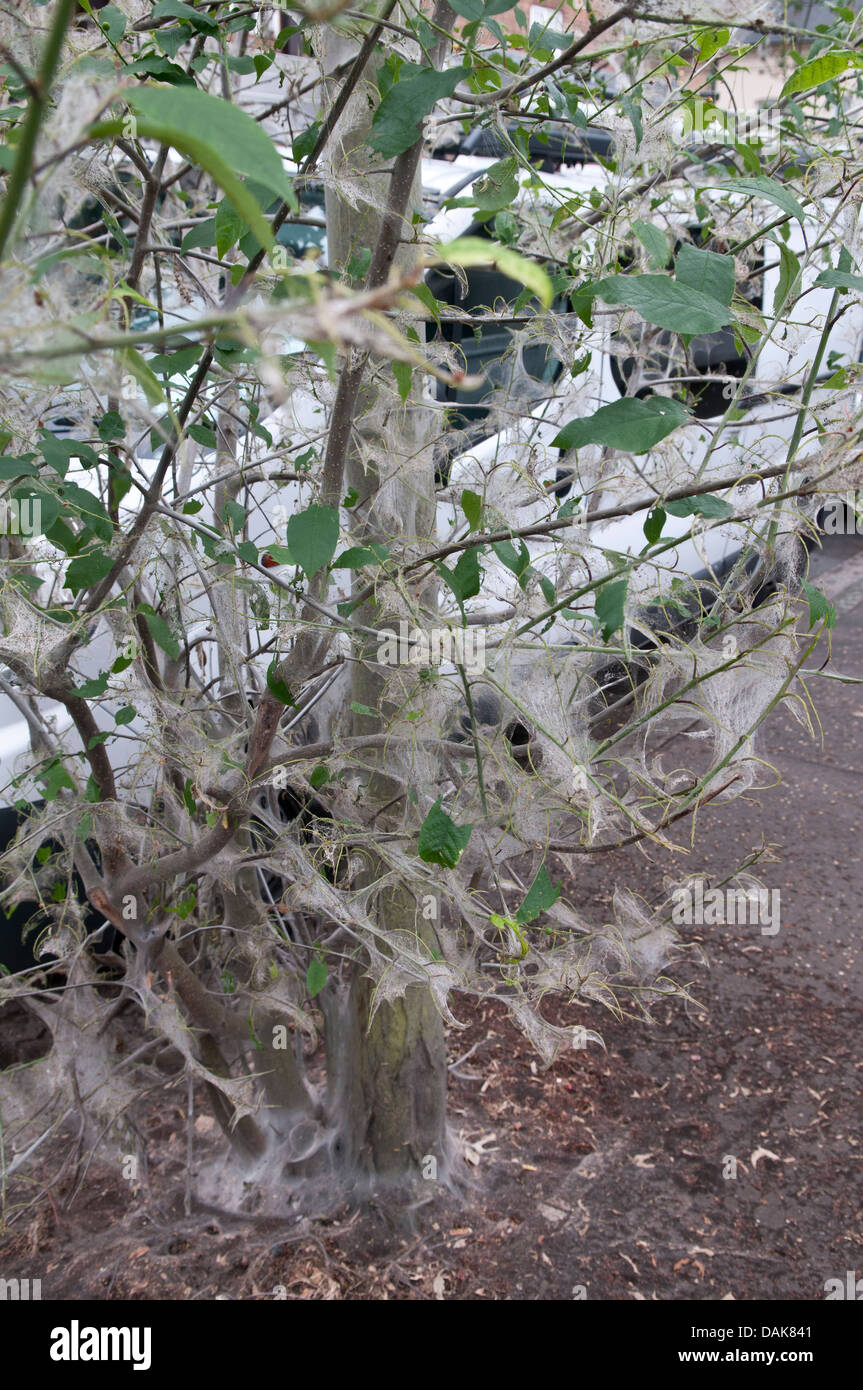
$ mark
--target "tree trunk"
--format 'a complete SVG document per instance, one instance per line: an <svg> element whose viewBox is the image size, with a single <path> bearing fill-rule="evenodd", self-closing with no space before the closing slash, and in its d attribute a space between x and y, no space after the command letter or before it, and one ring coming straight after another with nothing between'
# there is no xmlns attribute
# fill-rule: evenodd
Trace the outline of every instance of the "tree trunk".
<svg viewBox="0 0 863 1390"><path fill-rule="evenodd" d="M383 1177L422 1172L427 1158L434 1158L434 1171L444 1162L446 1145L446 1109L447 1053L442 1021L427 987L410 986L400 1000L380 1005L359 1049L354 1112L350 1116L359 1165ZM388 929L408 929L417 914L416 899L403 884L383 894L379 906L381 921ZM352 1004L359 1032L366 1028L372 1002L372 986L368 978L357 976L352 989ZM433 934L426 933L427 944L433 944Z"/></svg>
<svg viewBox="0 0 863 1390"><path fill-rule="evenodd" d="M442 1020L426 987L411 985L400 999L380 1004L369 1026L374 986L365 974L365 961L357 961L347 994L332 1003L326 1020L331 1107L338 1124L337 1159L344 1170L392 1179L435 1174L446 1153L446 1047ZM348 360L343 373L336 410L353 391L346 419L333 419L333 428L350 431L341 489L355 488L361 499L352 512L355 544L405 544L433 533L435 510L433 445L436 419L411 395L403 407L395 391L368 385L371 366L359 380L362 365ZM397 159L393 173L366 175L376 205L356 208L327 188L328 258L333 269L341 268L364 246L372 252L370 279L385 280L389 264L408 265L414 257L410 246L396 245L394 234L409 236L412 210L421 206L419 148ZM330 144L331 167L362 173L362 162L379 165L381 160L362 144L372 116L364 85L367 69L336 128ZM430 946L436 945L433 924L422 920L417 895L403 884L384 887L377 898L377 920L383 931L417 934ZM379 666L358 661L354 665L352 700L386 714L385 680ZM385 751L365 788L366 803L384 808L403 788L387 777ZM377 732L381 720L360 713L354 716L355 733ZM365 626L382 622L380 610L369 605L356 615ZM347 44L326 54L328 69L352 56ZM382 865L372 863L365 882L381 877ZM376 823L384 830L391 823L382 813ZM373 639L364 652L375 662ZM427 586L422 596L428 603L435 590ZM378 462L385 464L386 480L382 483ZM389 628L394 616L389 611L384 621Z"/></svg>

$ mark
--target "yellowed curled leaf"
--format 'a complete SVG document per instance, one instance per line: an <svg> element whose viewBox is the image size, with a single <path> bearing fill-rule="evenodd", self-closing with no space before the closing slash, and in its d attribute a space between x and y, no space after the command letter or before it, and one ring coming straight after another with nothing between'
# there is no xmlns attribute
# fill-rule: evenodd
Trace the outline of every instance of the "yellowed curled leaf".
<svg viewBox="0 0 863 1390"><path fill-rule="evenodd" d="M463 237L446 244L439 244L434 247L435 256L432 263L442 262L465 267L493 264L504 274L533 291L546 310L550 307L554 296L553 286L548 275L536 262L525 257L511 248L479 237Z"/></svg>

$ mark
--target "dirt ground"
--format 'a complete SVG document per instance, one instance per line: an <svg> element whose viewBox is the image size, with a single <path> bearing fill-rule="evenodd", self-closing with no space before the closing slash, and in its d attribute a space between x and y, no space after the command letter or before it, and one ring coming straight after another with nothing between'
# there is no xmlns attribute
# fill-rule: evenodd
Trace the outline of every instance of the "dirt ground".
<svg viewBox="0 0 863 1390"><path fill-rule="evenodd" d="M30 1175L28 1214L0 1235L0 1270L4 1277L43 1277L43 1299L403 1299L820 1300L827 1279L863 1270L863 1055L861 1025L863 688L820 680L813 684L825 736L822 748L783 710L761 737L761 754L781 775L781 785L728 807L703 810L697 864L719 880L762 840L773 846L774 861L759 869L765 885L782 893L779 934L761 935L758 926L683 928L689 940L701 939L711 964L688 975L703 1012L670 1000L655 1011L654 1025L591 1015L608 1049L570 1052L546 1072L497 1006L455 1008L467 1028L451 1037L452 1060L474 1051L450 1076L451 1119L467 1153L464 1197L442 1193L415 1212L411 1230L397 1223L384 1196L365 1211L351 1205L319 1217L258 1219L198 1208L183 1216L186 1150L185 1092L155 1097L147 1133L152 1197L131 1194L114 1161L94 1159L76 1196L52 1184L59 1156L47 1152ZM830 670L863 678L863 541L848 538L814 559L814 576L840 610ZM610 907L609 883L621 882L648 898L659 895L669 853L631 848L578 867L570 891L589 917ZM199 1163L218 1147L211 1120L199 1115L195 1144Z"/></svg>

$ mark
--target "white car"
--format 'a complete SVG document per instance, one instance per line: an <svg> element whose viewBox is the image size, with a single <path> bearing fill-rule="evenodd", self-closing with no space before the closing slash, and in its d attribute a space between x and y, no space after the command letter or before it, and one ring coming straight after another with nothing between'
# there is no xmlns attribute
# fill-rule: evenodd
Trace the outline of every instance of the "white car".
<svg viewBox="0 0 863 1390"><path fill-rule="evenodd" d="M570 312L580 337L577 405L554 391L554 349L541 342L506 359L508 328L490 324L502 405L520 397L526 403L519 418L490 434L481 417L495 409L494 382L470 393L451 389L439 391L461 415L464 429L486 435L452 459L447 477L449 502L438 507L438 533L447 538L465 527L457 500L465 487L483 497L499 524L525 526L555 515L549 498L578 494L588 518L569 557L551 541L528 540L531 564L537 571L576 585L579 576L595 578L616 566L612 555L636 556L644 549L648 507L629 516L590 523L591 514L612 509L631 498L636 468L644 498L702 480L706 489L719 479L757 473L783 462L796 424L800 394L816 352L834 289L817 283L820 272L835 266L838 250L854 231L835 203L821 203L817 217L827 232L827 256L808 255L804 227L792 218L784 246L804 267L791 346L785 331L771 335L735 401L735 418L726 425L718 445L712 439L749 365L749 355L728 329L692 339L689 364L674 355L676 336L636 321L630 341L620 332L621 309L598 307L592 333ZM689 422L647 454L611 455L595 444L568 451L555 443L568 421L612 406L626 395L668 397L687 382ZM662 539L680 535L681 545L636 568L629 584L646 595L667 593L676 578L714 578L726 571L750 537L746 524L692 526L692 516L667 517ZM602 186L609 176L597 165L586 164L543 177L541 188L520 193L521 208L536 226L554 213L555 204ZM784 264L778 239L753 239L748 265L738 260L737 271L750 270L746 296L753 311L769 323ZM835 361L854 364L863 358L863 309L856 300L831 328L817 381L835 379ZM518 289L491 268L449 277L455 301L476 312L479 303L492 307L497 279L499 314ZM664 233L670 251L697 244L700 232L692 207L679 197L670 205ZM443 241L477 232L471 209L455 208L443 213L430 229ZM449 332L468 372L488 362L489 349L476 342L469 323ZM512 574L488 561L482 602L494 595L503 607L513 596ZM633 270L656 270L631 229L626 255ZM721 494L734 508L752 501L753 485ZM756 195L752 217L775 220L777 208ZM836 397L816 385L810 406L832 408ZM702 188L704 202L718 195L743 204L747 194ZM459 159L466 175L480 176L488 161ZM452 163L436 173L445 189L446 168L456 189L465 185ZM433 290L443 298L446 275L435 273ZM571 363L557 362L559 381ZM817 440L807 437L799 457ZM554 577L555 562L567 572Z"/></svg>

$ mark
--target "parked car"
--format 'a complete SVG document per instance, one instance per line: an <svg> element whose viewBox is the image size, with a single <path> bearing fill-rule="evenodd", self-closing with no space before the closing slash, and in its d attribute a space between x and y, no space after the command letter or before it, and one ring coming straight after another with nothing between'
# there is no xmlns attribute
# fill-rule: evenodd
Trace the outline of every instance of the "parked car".
<svg viewBox="0 0 863 1390"><path fill-rule="evenodd" d="M522 288L490 263L455 276L442 269L429 272L429 288L467 322L444 318L439 330L430 324L428 338L472 376L483 375L482 386L430 385L430 399L450 412L450 444L441 456L437 529L441 543L464 534L463 491L476 492L493 524L527 526L544 522L566 505L576 514L570 544L535 536L516 553L485 551L482 594L466 601L466 612L509 613L514 604L529 617L548 608L548 584L561 594L611 572L621 558L642 555L648 510L603 520L601 513L631 494L636 467L644 496L663 496L676 480L695 476L716 426L748 365L748 351L726 330L692 339L684 357L677 334L621 323L621 314L598 307L590 335L563 290L555 305L555 321L537 314L534 340L517 348L510 323ZM594 688L615 694L645 668L637 648L695 630L720 581L758 536L758 524L733 518L710 527L687 516L667 516L663 536L680 539L678 546L633 567L626 634L635 651L629 666L599 658ZM738 413L710 458L704 482L763 466L782 460L796 419L795 408L833 291L815 284L817 267L805 271L804 321L790 365L781 344L770 340L738 403ZM249 455L265 476L248 489L247 536L260 551L285 539L275 506L288 515L314 501L313 482L276 482L281 456L303 454L325 429L325 409L311 391L299 391L260 422L266 436L250 441ZM666 446L635 456L604 451L594 444L568 450L555 443L564 425L628 396L672 396L684 399L691 419ZM476 210L459 204L459 197L498 157L498 147L484 153L459 150L453 158L424 161L430 237L445 242L461 235L489 236L495 225L476 221ZM513 212L547 228L551 205L607 187L612 146L596 137L568 163L568 142L550 146L558 165L535 186L519 188ZM753 311L770 313L780 274L778 246L762 239L738 265L738 284ZM21 772L30 742L29 729L14 701L0 696L0 783ZM706 241L691 192L682 191L668 207L665 226L671 267L685 245L698 248ZM857 302L832 328L822 380L833 370L833 360L860 361L863 341L863 312ZM590 638L595 626L592 596L576 609L562 608L543 629L543 641L562 645ZM114 640L103 626L81 653L82 677L107 669ZM616 268L621 275L647 267L644 245L624 228ZM326 260L325 230L319 226L286 232L286 243L301 255L307 231ZM212 476L213 451L205 445L187 486ZM79 429L74 415L56 414L56 433L74 437ZM151 476L154 461L144 444L135 463L142 481ZM802 255L805 249L800 225L791 219L787 246ZM347 593L347 571L333 571L332 601ZM95 707L100 727L114 729L114 710L108 703ZM319 191L312 189L307 213L316 224L323 219ZM210 495L202 491L198 522L213 521ZM86 488L88 471L72 461L68 478ZM560 389L574 371L578 389L574 403ZM208 622L203 601L200 624L185 636L200 637ZM732 505L753 495L742 488L726 494ZM766 217L775 212L755 196L752 206ZM121 505L121 522L130 518L133 495ZM757 582L737 565L739 582ZM534 313L529 301L519 308L521 318Z"/></svg>
<svg viewBox="0 0 863 1390"><path fill-rule="evenodd" d="M453 444L442 482L450 502L439 507L438 534L447 539L464 523L456 503L464 487L480 494L503 516L513 517L512 498L523 496L516 518L521 526L549 517L549 496L562 502L577 490L592 513L614 505L623 490L631 492L631 466L618 488L613 465L602 466L598 445L567 451L554 442L572 415L587 415L624 397L676 396L684 401L692 421L672 436L679 460L678 479L696 475L712 434L749 366L750 350L729 328L692 338L684 350L677 334L638 323L622 332L620 310L597 313L594 333L581 335L590 345L590 363L568 361L542 336L516 350L507 312L522 288L490 265L453 274L434 270L428 281L436 296L474 318L483 311L490 322L479 331L470 320L430 328L430 335L453 346L460 366L472 376L485 375L481 387L435 386L437 399L452 405L451 422L472 440L466 449ZM823 264L804 269L797 347L790 358L775 334L769 339L736 404L736 416L709 460L705 481L781 462L796 424L797 405L834 291L815 282ZM668 518L663 536L681 535L681 546L660 559L637 566L630 584L647 595L667 593L677 580L713 581L732 566L752 534L748 524L733 522L691 534L691 518ZM633 515L589 524L581 552L580 572L594 577L613 567L606 555L637 555L645 546L646 509ZM757 240L737 265L739 296L768 319L781 274L777 243ZM523 189L518 200L536 221L562 201L604 185L605 170L587 163L544 176L541 187ZM863 347L863 309L857 302L832 326L813 400L815 408L838 360L857 364ZM666 227L670 271L684 246L723 252L728 248L705 235L685 194L672 203ZM489 235L489 221L477 221L470 207L445 210L440 219L447 238ZM674 481L654 468L654 450L637 458L643 493L661 496ZM632 232L611 274L655 270ZM581 370L580 410L560 403L555 388L574 364ZM551 542L529 541L530 564L540 573L553 562L556 547ZM791 219L786 247L803 260L806 244L800 223ZM495 401L521 402L520 418L502 428ZM500 603L513 595L513 576L501 566ZM767 219L776 209L754 197L752 217ZM579 319L560 297L553 309L580 327ZM455 176L443 203L465 184ZM487 607L490 593L488 566L482 601ZM834 235L831 260L834 264L842 245Z"/></svg>

